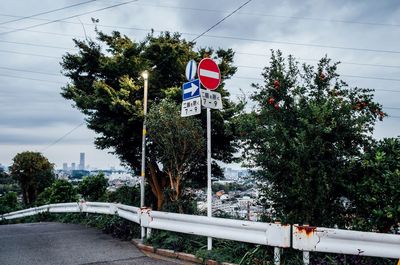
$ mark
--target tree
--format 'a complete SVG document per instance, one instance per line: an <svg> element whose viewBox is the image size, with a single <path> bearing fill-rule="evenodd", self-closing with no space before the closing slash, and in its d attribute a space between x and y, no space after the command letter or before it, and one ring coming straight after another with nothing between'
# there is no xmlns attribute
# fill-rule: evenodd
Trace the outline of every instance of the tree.
<svg viewBox="0 0 400 265"><path fill-rule="evenodd" d="M13 159L13 163L10 167L10 174L13 178L17 180L21 188L23 197L23 201L25 205L30 205L35 202L38 194L42 192L45 188L50 186L54 179L54 168L53 164L48 161L48 159L38 152L33 152L28 151L17 154Z"/></svg>
<svg viewBox="0 0 400 265"><path fill-rule="evenodd" d="M136 42L116 31L109 35L97 31L98 37L97 41L91 40L73 40L80 51L76 54L67 53L63 58L62 66L65 74L72 81L63 89L62 96L74 102L74 106L86 115L87 126L99 135L94 142L99 149L110 149L128 166L138 173L141 163L141 144L143 117L143 94L141 72L151 69L149 80L149 106L166 97L173 99L180 102L182 96L180 86L186 81L184 75L186 63L191 59L199 60L204 57L210 56L220 61L221 76L223 80L227 79L235 73L236 69L232 64L234 54L232 50L223 50L201 49L197 52L193 51L194 43L183 40L179 34L162 33L158 38L150 34L143 42ZM228 100L229 93L223 89L223 83L217 91L223 95L224 111L213 111L213 129L212 133L213 141L212 154L214 159L229 163L234 159L233 155L237 150L234 139L232 119L238 107ZM157 208L161 207L164 197L163 192L167 186L167 175L157 162L161 159L155 157L156 152L148 151L146 173L147 179L157 200ZM204 180L206 165L205 153L203 159L198 159L199 163L195 166L190 174L195 179ZM214 162L213 175L222 175L221 171ZM201 115L200 119L204 127L206 120L205 115Z"/></svg>
<svg viewBox="0 0 400 265"><path fill-rule="evenodd" d="M291 55L286 62L280 51L272 52L270 65L263 69L264 84L254 84L253 87L257 90L252 97L258 105L252 113L245 114L237 120L245 148L244 156L252 161L251 165L258 168L256 175L263 183L264 202L267 207L272 204L278 218L287 222L324 226L335 225L344 226L348 200L351 196L354 177L357 173L355 165L362 156L363 150L373 143L372 133L376 120L385 116L379 104L373 101L372 89L349 88L336 72L338 63L332 63L326 56L319 61L317 68L304 64L301 69Z"/></svg>
<svg viewBox="0 0 400 265"><path fill-rule="evenodd" d="M353 223L357 228L367 230L373 230L387 233L392 227L397 227L400 222L400 205L399 207L400 196L400 137L396 138L387 138L380 141L368 148L362 157L360 174L357 176L354 191L354 201L353 205L356 217Z"/></svg>
<svg viewBox="0 0 400 265"><path fill-rule="evenodd" d="M99 173L98 175L84 177L82 181L82 182L79 183L78 188L78 192L83 196L85 200L92 201L99 201L103 200L106 193L107 185L108 187L108 182L103 173Z"/></svg>
<svg viewBox="0 0 400 265"><path fill-rule="evenodd" d="M77 191L73 185L69 182L66 180L60 179L56 179L51 186L47 188L40 194L38 198L38 202L41 204L58 203L62 203L73 202L77 201Z"/></svg>
<svg viewBox="0 0 400 265"><path fill-rule="evenodd" d="M150 144L155 146L151 149L158 161L157 162L163 164L163 170L168 177L169 195L171 202L176 202L180 199L182 192L182 186L189 173L193 171L193 167L197 164L197 158L199 153L204 153L205 148L204 133L199 120L193 117L180 117L180 107L170 100L163 100L158 104L153 106L149 113L147 121ZM158 204L158 208L162 206Z"/></svg>
<svg viewBox="0 0 400 265"><path fill-rule="evenodd" d="M17 194L14 192L8 192L2 197L0 197L0 214L8 213L19 209L19 206L17 198Z"/></svg>
<svg viewBox="0 0 400 265"><path fill-rule="evenodd" d="M140 190L137 186L131 187L127 186L123 186L114 191L109 193L108 196L108 201L111 202L121 203L122 204L135 206L139 207L140 205Z"/></svg>

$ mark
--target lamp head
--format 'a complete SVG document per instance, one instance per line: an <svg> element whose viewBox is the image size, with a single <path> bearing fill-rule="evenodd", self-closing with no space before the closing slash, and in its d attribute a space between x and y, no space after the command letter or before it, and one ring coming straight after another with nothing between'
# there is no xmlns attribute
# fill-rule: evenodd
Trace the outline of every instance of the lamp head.
<svg viewBox="0 0 400 265"><path fill-rule="evenodd" d="M146 70L144 71L143 71L141 75L142 75L143 79L146 79L144 80L148 79L148 76L149 74L147 70Z"/></svg>

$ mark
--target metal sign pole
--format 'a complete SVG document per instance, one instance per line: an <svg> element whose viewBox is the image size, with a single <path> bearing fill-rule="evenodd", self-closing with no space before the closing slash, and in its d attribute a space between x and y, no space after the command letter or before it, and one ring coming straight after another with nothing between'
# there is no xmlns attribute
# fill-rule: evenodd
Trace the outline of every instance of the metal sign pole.
<svg viewBox="0 0 400 265"><path fill-rule="evenodd" d="M207 107L207 215L210 219L212 216L212 193L211 172L211 109ZM208 237L207 240L207 249L210 250L212 249L212 237Z"/></svg>
<svg viewBox="0 0 400 265"><path fill-rule="evenodd" d="M148 83L148 73L146 70L143 74L144 82L144 98L143 102L144 114L143 128L142 135L142 157L141 166L140 197L140 207L144 207L145 205L145 168L146 170L145 161L145 155L146 147L145 149L146 142L146 136L147 132L146 127L147 105ZM144 239L146 232L145 234L145 229L142 225L141 230L141 238Z"/></svg>

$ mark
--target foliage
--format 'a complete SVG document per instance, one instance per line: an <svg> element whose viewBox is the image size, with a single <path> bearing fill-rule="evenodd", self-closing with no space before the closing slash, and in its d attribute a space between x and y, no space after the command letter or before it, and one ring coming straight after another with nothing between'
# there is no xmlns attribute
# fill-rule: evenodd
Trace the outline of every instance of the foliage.
<svg viewBox="0 0 400 265"><path fill-rule="evenodd" d="M155 230L153 228L150 238L146 238L146 243L151 245L156 248L168 249L180 252L193 253L206 244L206 238L194 235L188 235L179 233L169 232L170 231Z"/></svg>
<svg viewBox="0 0 400 265"><path fill-rule="evenodd" d="M17 194L14 192L7 192L4 196L0 197L0 214L8 213L14 211L18 210L20 207L17 198Z"/></svg>
<svg viewBox="0 0 400 265"><path fill-rule="evenodd" d="M236 68L231 65L233 60L233 51L219 49L215 51L211 49L201 49L197 52L193 51L194 44L183 39L179 34L163 33L156 37L151 34L143 41L139 42L134 41L118 32L113 32L109 35L97 31L97 40L73 40L79 50L76 54L67 53L63 58L62 66L65 74L72 81L63 89L62 96L74 102L74 106L86 115L87 126L96 132L98 136L95 141L97 147L103 149L111 148L116 155L126 164L138 173L141 163L141 146L143 115L143 96L141 72L153 68L149 76L148 102L150 106L160 100L167 97L178 102L182 99L180 86L186 81L184 75L186 63L191 59L199 60L204 57L210 56L218 60L223 81L229 78L235 73ZM235 142L234 129L231 120L239 107L227 99L229 93L223 89L223 83L217 91L222 93L224 110L213 112L213 126L212 130L213 146L212 155L214 159L229 163L234 159L233 155L237 149ZM166 173L157 161L162 160L153 149L154 146L149 146L148 150L146 174L154 195L158 199L157 208L160 209L164 198L164 191L168 184ZM205 186L205 177L206 163L205 154L199 154L198 164L193 169L190 174L194 183L204 181L201 185ZM221 169L214 162L213 175L221 175ZM199 117L204 127L206 120L204 114Z"/></svg>
<svg viewBox="0 0 400 265"><path fill-rule="evenodd" d="M199 153L203 153L205 149L204 133L199 120L193 117L181 117L180 112L180 108L177 104L170 100L165 99L158 104L152 107L148 115L146 123L148 127L150 145L154 145L153 151L159 160L157 162L163 164L163 170L168 178L169 197L171 202L177 202L181 197L186 179L197 163L197 157Z"/></svg>
<svg viewBox="0 0 400 265"><path fill-rule="evenodd" d="M42 205L46 204L57 203L62 203L73 202L77 201L77 191L73 185L69 182L66 180L60 179L56 179L50 187L46 188L38 197L38 203Z"/></svg>
<svg viewBox="0 0 400 265"><path fill-rule="evenodd" d="M42 192L45 188L50 186L54 179L54 175L53 170L54 166L41 153L35 152L26 151L18 154L13 158L13 163L10 167L10 174L13 178L17 180L21 188L23 197L23 201L25 205L32 205L35 201L38 194Z"/></svg>
<svg viewBox="0 0 400 265"><path fill-rule="evenodd" d="M127 186L123 186L119 188L116 191L108 193L108 197L107 201L111 202L115 202L127 205L130 205L138 207L140 206L140 190L138 186L131 187Z"/></svg>
<svg viewBox="0 0 400 265"><path fill-rule="evenodd" d="M355 214L357 217L353 222L356 229L373 230L386 233L393 229L397 229L400 222L400 138L388 138L380 141L368 148L362 157L361 166L361 174L357 176L354 191L355 191L354 206Z"/></svg>
<svg viewBox="0 0 400 265"><path fill-rule="evenodd" d="M8 174L0 167L0 195L3 195L7 193L8 192L17 192L17 194L21 193L21 190L16 180L12 178L12 176Z"/></svg>
<svg viewBox="0 0 400 265"><path fill-rule="evenodd" d="M96 202L97 201L101 201L105 199L106 191L108 184L108 182L103 173L99 173L99 174L91 176L87 176L83 178L82 182L79 183L78 188L78 192L82 195L85 200L90 201Z"/></svg>
<svg viewBox="0 0 400 265"><path fill-rule="evenodd" d="M286 63L280 51L272 52L270 64L263 71L264 83L252 85L257 91L252 98L258 103L255 110L238 118L238 125L245 149L244 156L251 161L250 166L259 168L255 175L263 182L264 202L267 209L272 204L278 218L285 222L300 223L323 226L345 225L346 202L352 192L350 188L354 182L355 164L362 155L363 149L369 146L373 141L371 136L376 120L385 116L379 104L373 101L372 89L350 88L341 80L336 72L338 64L325 57L319 61L317 68L304 64L301 69L291 55Z"/></svg>

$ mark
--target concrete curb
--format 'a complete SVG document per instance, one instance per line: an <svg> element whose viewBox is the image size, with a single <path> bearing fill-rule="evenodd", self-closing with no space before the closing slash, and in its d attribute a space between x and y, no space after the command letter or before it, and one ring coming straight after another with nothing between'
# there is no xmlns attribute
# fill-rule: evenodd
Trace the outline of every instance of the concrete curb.
<svg viewBox="0 0 400 265"><path fill-rule="evenodd" d="M140 239L133 239L132 242L134 245L146 255L152 254L151 255L151 257L155 258L155 254L158 256L164 257L170 259L178 260L183 262L182 264L195 264L218 265L236 265L238 264L224 262L220 263L214 260L207 260L203 263L203 259L197 258L195 255L181 252L176 252L172 250L166 249L157 249L152 246L146 245L142 243Z"/></svg>

